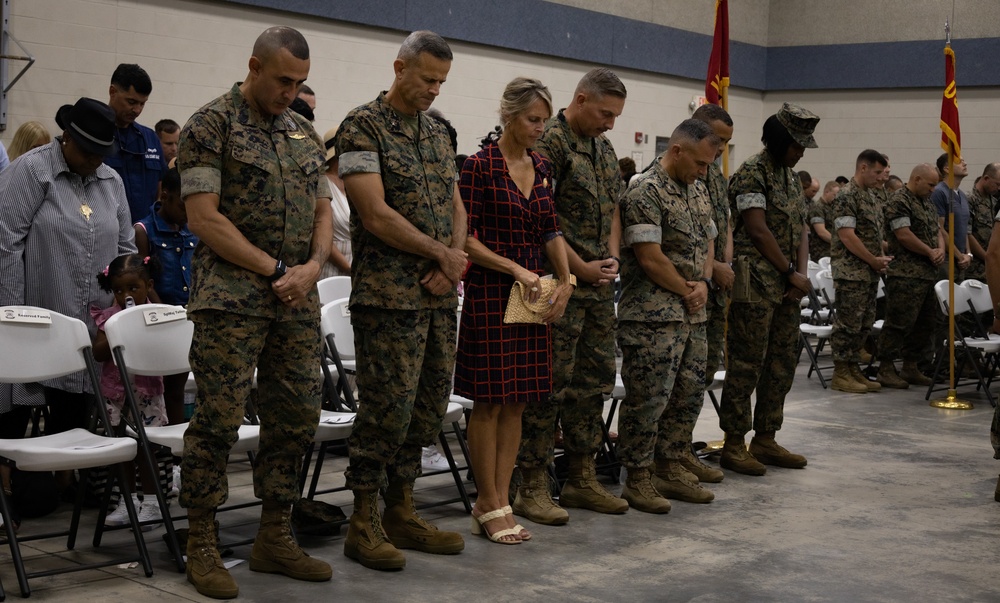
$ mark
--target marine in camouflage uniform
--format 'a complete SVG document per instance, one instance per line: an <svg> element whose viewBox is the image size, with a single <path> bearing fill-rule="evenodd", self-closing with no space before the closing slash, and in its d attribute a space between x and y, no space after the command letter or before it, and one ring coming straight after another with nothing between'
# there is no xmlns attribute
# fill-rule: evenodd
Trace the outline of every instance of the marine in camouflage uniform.
<svg viewBox="0 0 1000 603"><path fill-rule="evenodd" d="M601 445L604 397L613 389L616 374L614 285L593 286L582 281L568 303L564 316L552 326L553 394L548 404L528 405L522 417L522 440L517 463L523 471L544 470L554 459L554 435L558 419L562 427L565 449L574 473L584 472L592 478L594 457ZM590 137L577 134L570 125L563 109L547 123L534 149L549 160L554 181L554 201L566 242L583 262L604 261L617 255L617 237L613 232L613 222L617 228L618 199L623 188L614 148L604 135ZM604 491L600 492L608 507L595 508L585 499L577 499L567 495L577 482L572 479L563 487L562 506L581 506L605 512L623 513L627 508L624 502ZM587 485L598 484L590 478ZM620 269L615 261L614 270Z"/></svg>
<svg viewBox="0 0 1000 603"><path fill-rule="evenodd" d="M350 224L354 257L350 306L355 339L360 406L349 441L350 464L346 471L347 485L355 492L355 507L345 545L345 554L372 569L399 569L406 560L396 548L411 548L432 553L458 553L465 545L458 533L439 531L416 514L412 500L412 487L421 470L421 448L432 444L440 432L450 393L455 360L457 280L465 263L466 214L457 190L455 156L445 126L425 114L421 91L441 85L451 66L451 52L444 40L431 32L415 32L408 37L394 66L398 75L390 90L350 112L341 124L335 139L340 171L352 205ZM404 238L398 226L379 228L384 213L406 222L427 251L427 257L398 248ZM407 57L403 54L411 40L422 40L438 48ZM378 519L377 491L385 486L386 511L380 523ZM440 277L449 282L437 292L426 279ZM381 187L373 187L360 177L379 174ZM373 223L362 222L362 217L371 217Z"/></svg>
<svg viewBox="0 0 1000 603"><path fill-rule="evenodd" d="M825 241L816 233L815 229L816 225L822 225L829 230L832 227L833 221L831 214L831 204L826 202L822 197L811 202L807 208L807 221L809 225L809 241L810 259L817 263L821 257L830 257L831 247L830 242Z"/></svg>
<svg viewBox="0 0 1000 603"><path fill-rule="evenodd" d="M709 305L707 281L711 280L714 240L718 235L707 190L702 182L694 180L689 186L684 180L687 176L669 151L630 186L622 201L623 256L622 295L619 301L618 341L623 353L622 378L627 392L620 411L618 456L630 475L623 494L634 508L656 512L656 508L643 508L643 501L633 501L636 493L630 493L637 470L645 476L654 465L658 479L653 482L660 494L669 498L701 498L691 502L708 502L715 496L681 474L681 461L690 446L692 432L703 404L708 346L706 336L707 306L689 310L682 298L702 286ZM640 262L635 246L649 243L658 244L646 258L661 258L652 274ZM687 120L701 128L710 157L714 158L717 140L706 122ZM664 282L673 278L672 271L681 277L680 293ZM689 140L680 140L676 130L670 144L696 146ZM674 497L663 490L684 490ZM698 282L693 289L685 282Z"/></svg>
<svg viewBox="0 0 1000 603"><path fill-rule="evenodd" d="M861 351L875 320L876 299L881 270L877 271L872 266L883 266L888 259L883 257L882 242L885 235L885 215L878 196L872 187L885 168L885 159L875 151L866 150L858 157L856 175L838 194L833 204L834 228L831 234L831 265L836 290L837 306L831 338L832 356L836 367L831 387L837 390L859 392L880 390L880 384L867 380L858 367ZM853 253L843 241L845 233L853 233L866 252L867 257Z"/></svg>
<svg viewBox="0 0 1000 603"><path fill-rule="evenodd" d="M969 234L976 242L984 252L988 248L992 233L994 212L993 207L993 197L988 190L984 192L979 189L984 182L980 181L973 189L968 197L969 203ZM976 250L972 248L973 257L965 273L966 278L978 280L982 282L986 281L985 261L976 255Z"/></svg>
<svg viewBox="0 0 1000 603"><path fill-rule="evenodd" d="M766 470L763 463L789 467L805 467L806 460L785 450L774 441L774 434L782 425L784 399L792 384L797 358L802 287L807 289L808 242L806 236L801 183L792 169L805 148L817 147L812 134L820 118L803 108L786 102L778 113L768 118L764 126L765 139L772 139L777 157L767 148L750 157L731 177L728 192L733 214L733 235L735 279L728 319L728 364L721 402L720 426L727 434L720 465L749 475L763 475ZM773 240L774 248L760 243L772 256L779 255L785 259L779 264L768 259L752 240L748 221L759 220L761 211L765 229ZM743 437L753 428L756 433L748 452ZM785 149L781 149L782 133L792 138ZM756 390L756 404L751 415L751 396Z"/></svg>
<svg viewBox="0 0 1000 603"><path fill-rule="evenodd" d="M931 353L931 340L928 335L932 332L941 315L934 290L937 275L936 258L939 264L946 250L943 232L939 227L936 210L928 195L938 179L935 167L928 165L915 167L909 182L891 195L884 212L888 233L888 252L893 259L888 268L886 282L886 305L888 309L877 347L880 359L879 380L886 387L906 388L910 383L927 385L916 370L916 363ZM900 355L904 362L903 378L897 375L893 362Z"/></svg>
<svg viewBox="0 0 1000 603"><path fill-rule="evenodd" d="M730 298L730 290L721 288L716 282L709 290L708 318L706 324L706 333L708 348L706 364L706 386L711 383L715 373L722 364L725 356L726 316ZM727 248L730 235L729 230L731 211L727 194L727 182L718 163L711 163L704 181L707 190L713 218L718 233L714 241L714 259L716 263L730 264L732 259L727 256Z"/></svg>
<svg viewBox="0 0 1000 603"><path fill-rule="evenodd" d="M254 494L263 501L259 528L250 557L250 569L311 581L329 580L332 574L329 564L308 557L290 535L291 504L298 500L302 459L312 443L320 412L321 380L315 369L321 350L318 294L314 287L332 235L329 185L322 169L325 157L322 142L307 120L273 102L273 82L261 74L276 73L293 82L308 75L308 46L300 33L284 26L267 30L257 39L246 80L199 110L189 119L180 136L178 162L188 213L213 226L197 232L201 240L192 259L192 281L188 312L195 328L189 359L198 389L195 412L185 432L180 503L188 509L187 578L201 594L217 598L237 597L239 588L222 564L218 553L214 512L228 497L226 466L230 450L237 439L256 368L259 398L260 442L253 469ZM285 83L285 93L295 88Z"/></svg>
<svg viewBox="0 0 1000 603"><path fill-rule="evenodd" d="M214 509L228 498L226 467L229 450L236 441L256 367L260 405L261 445L254 466L254 494L264 500L292 503L298 499L300 462L312 442L319 416L321 380L314 366L321 352L318 293L310 288L306 301L294 307L275 295L269 276L236 265L202 242L192 258L192 287L187 313L196 326L189 359L198 388L197 407L185 433L180 503L187 508ZM184 197L206 192L219 196L218 210L256 248L292 267L312 261L314 223L317 203L328 203L331 190L321 168L324 162L323 144L309 123L290 110L274 118L263 116L250 106L237 84L231 90L194 113L181 133L178 158Z"/></svg>

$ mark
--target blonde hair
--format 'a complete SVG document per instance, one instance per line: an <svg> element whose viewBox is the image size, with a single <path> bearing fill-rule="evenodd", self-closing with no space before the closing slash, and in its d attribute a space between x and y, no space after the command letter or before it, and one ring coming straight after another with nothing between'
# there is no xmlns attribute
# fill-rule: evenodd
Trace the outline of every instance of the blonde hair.
<svg viewBox="0 0 1000 603"><path fill-rule="evenodd" d="M517 77L507 85L501 98L500 111L501 124L505 125L516 116L526 111L537 100L542 100L545 104L550 117L552 113L552 99L548 88L536 79L521 77Z"/></svg>
<svg viewBox="0 0 1000 603"><path fill-rule="evenodd" d="M29 121L22 124L16 131L13 137L11 144L8 149L8 155L11 161L34 148L47 144L51 141L51 136L45 126L39 122L35 121Z"/></svg>

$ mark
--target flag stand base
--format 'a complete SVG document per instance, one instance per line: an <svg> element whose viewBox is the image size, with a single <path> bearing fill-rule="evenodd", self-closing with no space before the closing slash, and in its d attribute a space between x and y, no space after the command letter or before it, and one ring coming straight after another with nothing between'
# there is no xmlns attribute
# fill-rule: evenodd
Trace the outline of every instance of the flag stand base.
<svg viewBox="0 0 1000 603"><path fill-rule="evenodd" d="M970 410L974 408L973 403L957 398L955 390L949 390L947 397L931 400L929 405L936 408L960 410Z"/></svg>

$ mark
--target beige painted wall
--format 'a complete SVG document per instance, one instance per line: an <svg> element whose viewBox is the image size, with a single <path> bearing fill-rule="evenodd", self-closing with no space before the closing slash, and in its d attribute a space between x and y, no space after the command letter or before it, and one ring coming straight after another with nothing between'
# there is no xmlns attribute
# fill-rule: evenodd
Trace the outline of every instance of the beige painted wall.
<svg viewBox="0 0 1000 603"><path fill-rule="evenodd" d="M714 32L714 18L715 0L545 0L551 2L651 23L709 35ZM768 45L769 11L770 0L730 0L729 7L731 40L763 46Z"/></svg>
<svg viewBox="0 0 1000 603"><path fill-rule="evenodd" d="M941 92L934 90L893 90L889 91L867 91L770 93L764 96L763 109L766 115L774 112L786 101L797 102L822 117L815 135L820 148L808 150L797 168L807 170L824 183L839 175L852 176L857 155L868 147L889 155L892 172L906 180L913 167L922 162L934 163L941 153L939 121L941 105ZM996 101L999 89L976 89L958 90L963 154L969 165L970 176L961 188L968 190L976 176L980 175L986 163L1000 161L1000 105Z"/></svg>
<svg viewBox="0 0 1000 603"><path fill-rule="evenodd" d="M9 102L9 128L0 138L8 144L18 124L37 118L54 131L54 115L59 106L85 95L106 100L111 72L119 62L138 62L151 74L155 89L139 121L149 126L165 116L182 122L197 108L223 92L246 74L246 62L254 39L267 26L286 23L303 31L312 47L312 70L309 82L319 95L316 127L321 133L337 124L350 109L373 98L392 81L391 64L403 36L399 33L227 4L194 0L12 0L11 31L37 58L37 63L12 90ZM736 121L734 167L760 147L760 124L786 100L797 101L822 116L817 137L821 148L808 151L800 166L825 181L839 174L850 175L857 153L868 146L889 154L895 173L905 176L916 162L933 160L939 155L939 90L847 91L769 93L732 89L729 109ZM451 119L460 133L460 153L475 152L480 138L496 124L498 100L504 84L517 75L537 76L551 88L557 107L567 105L578 78L592 65L537 55L455 42L456 59L442 94L435 104ZM656 135L667 136L675 125L689 116L688 102L703 90L702 82L627 70L618 71L631 93L624 113L609 136L620 157L640 151L644 163L653 159ZM997 89L959 89L965 153L973 173L979 173L986 162L1000 159L1000 106ZM639 145L634 142L634 132L642 132L649 138Z"/></svg>
<svg viewBox="0 0 1000 603"><path fill-rule="evenodd" d="M120 62L137 62L149 72L155 87L139 122L151 127L157 120L168 117L182 123L191 113L245 77L248 56L256 35L272 24L286 24L302 30L311 45L312 64L309 82L318 95L316 128L321 134L338 123L351 108L370 100L391 83L391 65L403 36L399 33L233 5L193 0L13 0L12 32L38 59L34 67L16 84L9 97L9 127L0 139L8 144L16 128L26 120L37 119L55 131L54 115L59 106L86 95L106 101L111 73ZM537 77L550 87L557 107L566 106L581 75L593 65L463 43L453 43L456 59L436 106L446 114L460 133L460 153L476 152L480 138L496 124L499 98L505 84L518 74ZM702 82L625 70L618 71L630 93L623 116L609 136L621 157L640 151L646 163L653 158L656 135L667 136L676 124L690 115L688 106L693 96L704 92ZM759 120L761 102L759 92L733 91L730 109L741 122ZM736 158L745 147L744 158L756 144L756 137L736 134ZM649 142L635 144L634 132L645 132Z"/></svg>

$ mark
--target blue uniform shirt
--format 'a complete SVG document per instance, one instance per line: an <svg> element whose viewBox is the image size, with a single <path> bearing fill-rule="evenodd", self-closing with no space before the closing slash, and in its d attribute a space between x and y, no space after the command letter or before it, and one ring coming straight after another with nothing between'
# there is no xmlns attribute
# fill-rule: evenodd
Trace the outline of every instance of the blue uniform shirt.
<svg viewBox="0 0 1000 603"><path fill-rule="evenodd" d="M123 129L116 129L116 136L120 149L117 155L107 157L104 163L116 171L123 181L133 222L137 222L148 216L157 197L158 185L167 168L160 142L154 131L137 123L133 124Z"/></svg>
<svg viewBox="0 0 1000 603"><path fill-rule="evenodd" d="M161 271L153 286L164 304L184 305L188 303L191 280L191 262L194 251L199 241L198 237L189 230L186 224L179 230L175 230L158 215L160 203L156 202L148 216L138 222L145 230L148 238L150 255L158 258L161 265Z"/></svg>

